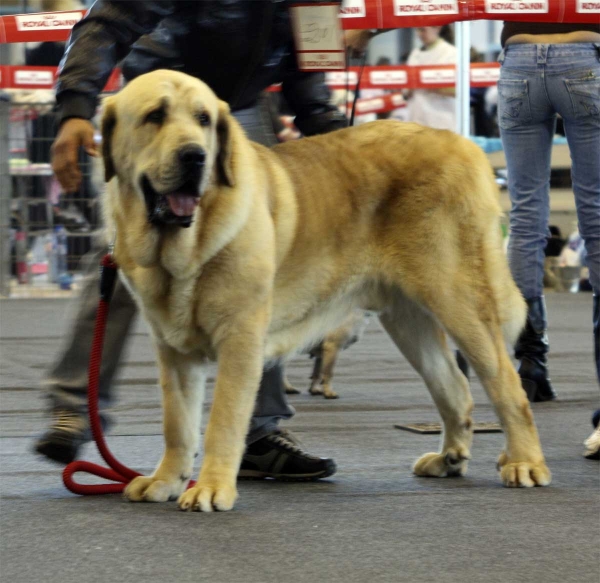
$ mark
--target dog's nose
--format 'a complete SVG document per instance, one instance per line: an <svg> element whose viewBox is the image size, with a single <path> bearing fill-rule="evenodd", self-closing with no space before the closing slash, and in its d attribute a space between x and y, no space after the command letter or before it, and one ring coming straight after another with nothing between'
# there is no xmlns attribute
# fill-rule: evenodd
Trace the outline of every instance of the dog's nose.
<svg viewBox="0 0 600 583"><path fill-rule="evenodd" d="M201 147L194 145L190 145L182 148L178 154L179 159L183 166L189 169L195 169L204 165L206 156L205 151Z"/></svg>

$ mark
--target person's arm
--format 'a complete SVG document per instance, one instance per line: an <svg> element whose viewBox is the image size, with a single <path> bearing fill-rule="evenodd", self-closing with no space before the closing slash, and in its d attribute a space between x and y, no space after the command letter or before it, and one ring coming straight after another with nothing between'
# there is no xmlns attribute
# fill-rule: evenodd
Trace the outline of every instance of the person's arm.
<svg viewBox="0 0 600 583"><path fill-rule="evenodd" d="M350 30L345 30L343 34L344 36L344 42L346 49L350 52L351 56L357 58L363 55L367 48L370 41L373 37L386 31L385 30L367 29L354 29Z"/></svg>
<svg viewBox="0 0 600 583"><path fill-rule="evenodd" d="M325 73L313 72L301 72L294 66L282 82L282 92L284 97L296 116L294 123L303 134L308 136L333 131L347 126L347 119L331 102L331 93L325 82Z"/></svg>
<svg viewBox="0 0 600 583"><path fill-rule="evenodd" d="M59 69L59 74L56 86L56 120L59 130L51 149L53 170L64 191L75 192L80 186L82 178L78 162L79 152L81 146L90 156L98 156L98 149L94 139L94 127L90 121L95 113L98 98L115 66L125 55L139 37L152 31L163 17L167 16L172 10L172 2L110 1L97 0L85 17L74 27Z"/></svg>
<svg viewBox="0 0 600 583"><path fill-rule="evenodd" d="M110 1L97 0L83 19L74 26L63 58L60 65L56 88L58 124L70 117L89 119L93 117L97 104L97 99L117 63L124 58L130 48L139 37L152 31L162 19L173 11L173 2Z"/></svg>

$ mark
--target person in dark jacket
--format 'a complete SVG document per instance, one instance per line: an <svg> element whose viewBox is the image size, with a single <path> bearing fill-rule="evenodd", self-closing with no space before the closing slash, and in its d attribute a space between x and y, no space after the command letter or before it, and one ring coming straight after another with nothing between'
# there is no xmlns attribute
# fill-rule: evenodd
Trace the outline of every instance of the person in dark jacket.
<svg viewBox="0 0 600 583"><path fill-rule="evenodd" d="M283 95L295 113L297 126L306 136L346 127L346 119L329 102L329 93L322 73L303 73L297 69L287 0L221 0L164 2L98 1L74 28L59 70L56 91L59 131L53 146L53 168L66 193L77 189L82 177L76 159L81 146L91 155L97 155L92 119L97 107L98 97L114 67L120 63L126 81L156 69L175 69L200 78L210 86L219 98L228 102L232 111L251 139L268 146L276 143L268 111L260 95L271 84L281 82ZM90 275L82 291L77 320L66 347L46 379L54 419L50 428L36 443L36 451L56 461L67 462L75 458L80 445L90 437L85 411L88 356L98 295L98 275ZM306 480L327 477L335 472L335 461L309 455L302 450L292 435L278 428L279 419L290 419L294 412L286 400L281 366L276 366L264 371L239 476ZM110 401L112 382L129 328L137 311L134 302L122 284L118 283L111 303L100 382L100 404L105 407ZM92 260L92 274L96 274L100 252Z"/></svg>

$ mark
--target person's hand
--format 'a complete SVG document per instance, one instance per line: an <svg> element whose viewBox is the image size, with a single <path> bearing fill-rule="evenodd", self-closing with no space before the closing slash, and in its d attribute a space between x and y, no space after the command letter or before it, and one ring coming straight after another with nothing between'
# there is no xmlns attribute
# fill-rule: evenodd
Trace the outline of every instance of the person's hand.
<svg viewBox="0 0 600 583"><path fill-rule="evenodd" d="M78 161L79 155L79 148L83 147L86 153L94 157L99 155L94 139L95 130L93 124L88 120L80 118L68 118L61 126L51 149L52 168L65 193L77 192L81 183L82 176Z"/></svg>
<svg viewBox="0 0 600 583"><path fill-rule="evenodd" d="M373 33L368 29L359 29L355 30L344 30L344 41L346 49L350 51L351 56L356 57L361 56L365 52L369 42L373 35Z"/></svg>

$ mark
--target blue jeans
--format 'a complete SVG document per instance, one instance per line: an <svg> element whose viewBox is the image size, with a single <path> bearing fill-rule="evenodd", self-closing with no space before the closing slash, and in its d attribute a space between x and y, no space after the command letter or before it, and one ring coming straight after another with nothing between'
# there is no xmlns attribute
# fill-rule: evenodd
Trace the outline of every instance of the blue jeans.
<svg viewBox="0 0 600 583"><path fill-rule="evenodd" d="M509 262L514 279L527 300L543 295L544 250L548 233L551 148L558 114L562 117L572 162L572 181L580 232L585 242L591 284L595 294L600 294L600 44L590 43L570 44L509 44L500 55L501 71L498 87L498 117L508 170L508 186L512 203L510 219Z"/></svg>

